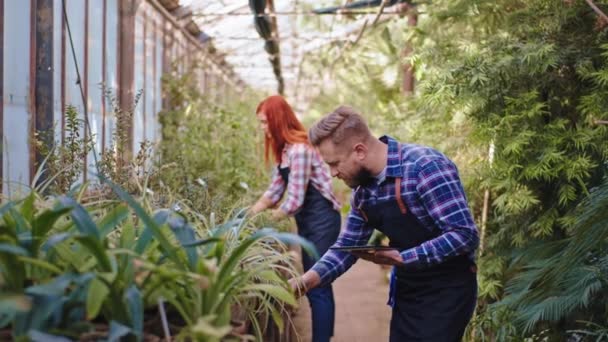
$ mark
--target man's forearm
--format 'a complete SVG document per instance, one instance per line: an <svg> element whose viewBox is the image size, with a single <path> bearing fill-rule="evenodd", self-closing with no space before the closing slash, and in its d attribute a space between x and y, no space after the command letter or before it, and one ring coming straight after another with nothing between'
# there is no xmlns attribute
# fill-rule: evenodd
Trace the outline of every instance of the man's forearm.
<svg viewBox="0 0 608 342"><path fill-rule="evenodd" d="M321 280L319 275L316 271L310 270L306 272L299 278L293 278L289 279L289 283L298 298L303 295L310 290L320 285Z"/></svg>
<svg viewBox="0 0 608 342"><path fill-rule="evenodd" d="M301 279L306 291L307 291L316 287L320 285L321 279L319 275L316 271L310 270L303 274Z"/></svg>

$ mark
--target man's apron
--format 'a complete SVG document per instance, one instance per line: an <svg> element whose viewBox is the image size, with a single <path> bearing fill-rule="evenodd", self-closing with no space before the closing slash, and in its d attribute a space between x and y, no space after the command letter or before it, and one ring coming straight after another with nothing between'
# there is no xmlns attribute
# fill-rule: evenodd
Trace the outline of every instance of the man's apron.
<svg viewBox="0 0 608 342"><path fill-rule="evenodd" d="M460 341L474 310L477 294L476 265L464 255L451 258L440 264L419 270L407 270L403 267L394 267L391 282L392 293L388 304L394 304L390 328L390 342L412 341L447 342ZM378 203L360 208L363 217L368 221L368 225L381 231L390 239L390 246L402 251L415 247L438 236L424 227L406 207L400 195L401 178L396 178L396 196L398 200Z"/></svg>

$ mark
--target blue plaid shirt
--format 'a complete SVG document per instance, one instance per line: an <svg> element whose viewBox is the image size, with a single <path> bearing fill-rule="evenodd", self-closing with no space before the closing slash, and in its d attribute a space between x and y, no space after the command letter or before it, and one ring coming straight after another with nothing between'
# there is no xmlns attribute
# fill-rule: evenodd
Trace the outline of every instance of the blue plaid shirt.
<svg viewBox="0 0 608 342"><path fill-rule="evenodd" d="M409 211L416 216L423 226L434 232L437 237L412 248L401 251L405 269L419 269L438 264L449 258L460 255L467 255L473 261L475 257L475 250L479 243L478 231L468 207L467 200L459 176L457 168L445 155L429 147L411 144L402 144L400 152L398 142L390 137L384 136L379 139L388 145L387 165L384 173L379 176L376 183L353 190L351 201L351 209L347 217L346 226L334 246L358 246L367 244L374 228L368 225L357 208L368 203L372 204L395 200L395 177L402 177L401 186L401 196ZM356 262L357 258L348 252L330 250L311 268L321 276L321 285L330 283L346 271Z"/></svg>

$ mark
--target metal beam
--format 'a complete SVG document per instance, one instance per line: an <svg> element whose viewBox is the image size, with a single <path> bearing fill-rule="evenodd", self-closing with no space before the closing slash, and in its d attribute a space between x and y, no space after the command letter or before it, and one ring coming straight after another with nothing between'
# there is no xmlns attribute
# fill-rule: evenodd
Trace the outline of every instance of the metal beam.
<svg viewBox="0 0 608 342"><path fill-rule="evenodd" d="M86 141L93 138L88 136L93 134L90 127L89 112L88 82L89 76L89 4L89 0L85 0L84 16L85 16L83 32L84 31L84 63L81 85L84 94L83 113L85 121L85 127L83 135ZM88 178L88 173L87 152L85 148L82 156L83 160L83 179L85 183ZM92 152L96 154L96 151Z"/></svg>
<svg viewBox="0 0 608 342"><path fill-rule="evenodd" d="M107 0L103 0L102 11L102 85L107 88L107 81L106 77L107 71L107 5ZM101 151L102 155L105 151L106 131L106 116L107 112L105 95L106 89L102 89L101 106L102 121L101 134Z"/></svg>
<svg viewBox="0 0 608 342"><path fill-rule="evenodd" d="M373 11L369 10L342 10L337 12L327 13L318 13L311 11L279 11L270 13L260 14L256 14L260 16L266 15L270 17L285 16L322 16L326 15L330 16L353 15L365 15L376 14L379 12L376 10ZM254 14L247 12L235 12L231 13L193 13L193 17L216 17L239 16L257 16ZM382 14L385 15L402 15L398 12L393 10L384 10Z"/></svg>

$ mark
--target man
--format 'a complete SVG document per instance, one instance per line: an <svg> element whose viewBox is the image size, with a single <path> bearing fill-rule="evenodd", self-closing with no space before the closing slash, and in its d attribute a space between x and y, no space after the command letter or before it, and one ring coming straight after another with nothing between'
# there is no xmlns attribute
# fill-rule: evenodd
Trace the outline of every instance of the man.
<svg viewBox="0 0 608 342"><path fill-rule="evenodd" d="M401 144L386 135L378 139L372 136L363 118L350 107L341 106L315 124L309 131L310 142L318 149L324 161L329 165L332 176L340 178L353 189L350 212L344 229L334 247L366 245L375 227L387 235L394 250L350 253L338 250L330 250L299 279L290 281L300 293L332 282L351 267L358 258L381 264L393 265L389 303L393 308L390 326L390 341L460 341L476 304L477 286L474 254L479 242L477 229L471 216L456 166L445 156L432 148L410 144Z"/></svg>

